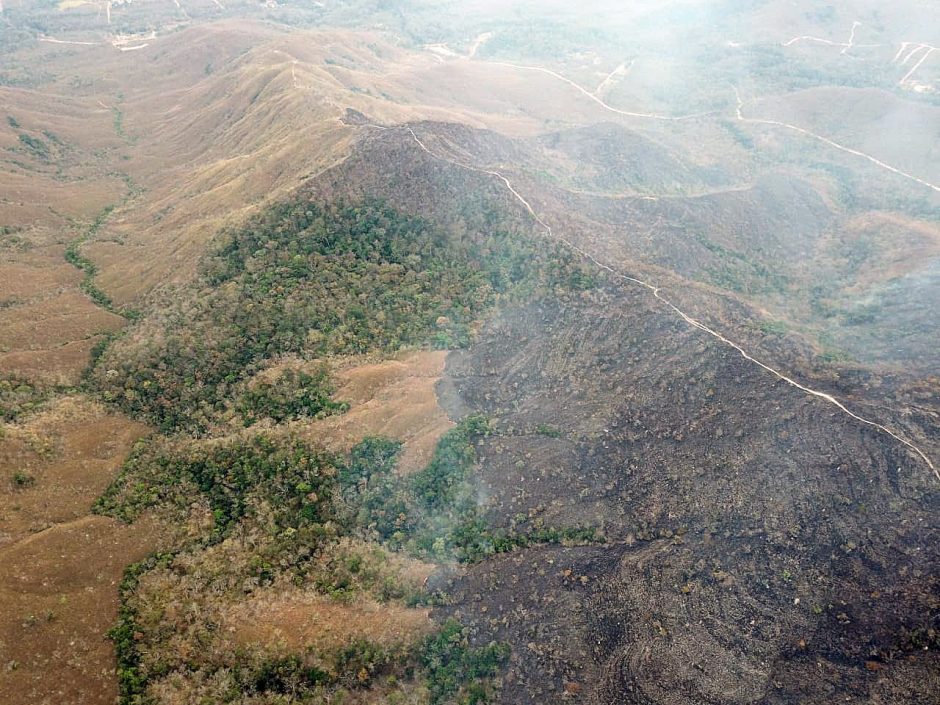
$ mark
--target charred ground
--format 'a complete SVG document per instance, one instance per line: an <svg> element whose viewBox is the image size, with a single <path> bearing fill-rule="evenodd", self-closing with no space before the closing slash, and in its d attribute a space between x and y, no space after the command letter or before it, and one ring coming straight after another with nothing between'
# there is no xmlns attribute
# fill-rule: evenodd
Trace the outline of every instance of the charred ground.
<svg viewBox="0 0 940 705"><path fill-rule="evenodd" d="M468 352L451 355L442 396L455 414L484 412L497 418L497 431L480 449L479 493L494 523L598 524L609 542L604 547L530 549L477 566L446 584L456 603L446 611L474 624L481 639L500 638L516 645L503 702L550 702L579 693L586 702L830 702L835 693L863 703L875 698L928 703L935 692L936 656L920 642L937 627L935 521L937 495L926 467L879 434L867 431L673 320L635 294L613 291L594 300L534 305L505 312Z"/></svg>

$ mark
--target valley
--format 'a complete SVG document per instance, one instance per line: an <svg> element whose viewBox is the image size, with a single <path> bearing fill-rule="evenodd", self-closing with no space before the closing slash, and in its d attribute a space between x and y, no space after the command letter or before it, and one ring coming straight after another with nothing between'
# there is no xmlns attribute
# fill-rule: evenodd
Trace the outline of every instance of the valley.
<svg viewBox="0 0 940 705"><path fill-rule="evenodd" d="M937 513L940 484L940 204L937 12L929 7L716 2L600 3L589 13L559 2L206 2L41 3L7 0L0 9L0 600L0 701L31 703L594 703L936 703L940 620Z"/></svg>

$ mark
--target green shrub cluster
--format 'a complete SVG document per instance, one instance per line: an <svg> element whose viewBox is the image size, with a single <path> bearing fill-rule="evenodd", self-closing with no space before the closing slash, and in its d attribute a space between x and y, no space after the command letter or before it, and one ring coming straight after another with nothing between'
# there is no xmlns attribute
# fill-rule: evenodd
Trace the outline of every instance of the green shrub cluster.
<svg viewBox="0 0 940 705"><path fill-rule="evenodd" d="M273 510L269 518L276 532L306 524L325 522L331 518L330 504L334 475L332 455L297 440L280 440L260 433L249 438L217 444L194 445L176 451L163 448L159 443L139 443L125 465L121 474L94 506L96 512L129 521L136 519L143 510L160 505L174 505L183 510L189 507L198 496L204 498L213 513L215 538L223 537L256 506L263 504Z"/></svg>
<svg viewBox="0 0 940 705"><path fill-rule="evenodd" d="M469 474L475 462L474 442L490 431L483 417L470 417L445 435L427 468L407 478L394 472L401 443L384 438L366 438L342 461L297 439L259 434L224 442L151 440L139 443L118 478L96 505L96 511L130 521L154 506L176 513L181 522L197 503L211 510L214 525L205 535L188 538L165 553L129 567L122 582L120 618L110 634L116 645L122 703L142 703L150 684L184 667L207 675L226 668L232 692L299 695L369 687L379 675L423 683L431 702L483 703L492 689L489 683L505 656L505 646L470 647L460 626L449 622L438 635L416 646L387 650L365 641L348 644L335 653L285 656L262 661L239 654L182 660L168 650L180 627L167 628L155 609L152 585L142 619L139 592L141 581L153 569L162 573L155 586L171 579L181 594L156 598L184 603L200 621L187 623L194 640L212 640L213 604L254 586L271 585L283 577L343 602L364 591L380 600L414 604L419 586L402 584L378 546L358 548L355 542L344 548L336 540L344 534L379 534L388 544L426 557L471 559L511 546L487 529L474 504ZM525 541L553 540L548 531Z"/></svg>
<svg viewBox="0 0 940 705"><path fill-rule="evenodd" d="M22 489L33 486L36 481L35 477L21 470L16 470L11 474L11 479L14 489Z"/></svg>
<svg viewBox="0 0 940 705"><path fill-rule="evenodd" d="M96 234L114 209L113 204L102 209L85 232L70 242L65 250L64 257L68 263L81 270L85 275L80 284L81 290L97 305L113 313L117 313L109 296L95 285L94 280L98 267L89 259L81 254L81 247Z"/></svg>
<svg viewBox="0 0 940 705"><path fill-rule="evenodd" d="M340 512L348 528L354 531L359 530L370 536L375 535L386 542L396 535L404 535L414 530L414 521L411 510L411 499L405 485L395 473L395 466L402 444L398 441L381 437L368 437L352 449L348 460L340 467L339 476L342 503Z"/></svg>
<svg viewBox="0 0 940 705"><path fill-rule="evenodd" d="M474 647L469 644L467 632L456 620L448 620L437 633L427 638L421 649L421 661L426 673L431 705L454 702L454 695L461 695L456 701L464 705L477 705L489 702L491 694L490 680L496 676L508 658L510 651L508 645L494 642L483 646Z"/></svg>
<svg viewBox="0 0 940 705"><path fill-rule="evenodd" d="M10 422L14 421L23 415L36 410L45 402L49 395L49 390L28 380L13 377L0 378L0 421Z"/></svg>
<svg viewBox="0 0 940 705"><path fill-rule="evenodd" d="M348 464L339 472L344 515L351 530L364 531L367 537L377 539L397 550L403 549L422 558L440 560L467 559L483 550L476 546L480 534L486 532L486 525L479 513L470 475L476 460L474 442L488 432L488 422L484 417L474 416L464 420L442 437L428 466L409 477L400 477L395 472L395 463L400 446L398 442L381 438L367 438L352 451Z"/></svg>
<svg viewBox="0 0 940 705"><path fill-rule="evenodd" d="M48 160L50 156L49 149L47 145L42 139L34 137L26 133L20 133L18 137L20 141L30 153L42 160Z"/></svg>
<svg viewBox="0 0 940 705"><path fill-rule="evenodd" d="M347 402L338 402L331 399L334 389L330 381L326 366L322 366L313 374L290 369L284 370L273 381L261 380L249 386L236 403L245 425L249 426L263 418L269 418L278 423L302 417L319 418L347 411L349 406Z"/></svg>
<svg viewBox="0 0 940 705"><path fill-rule="evenodd" d="M755 294L762 294L786 291L789 285L788 278L760 262L737 251L722 246L700 235L695 239L715 257L715 264L706 269L709 281L718 286L736 292Z"/></svg>
<svg viewBox="0 0 940 705"><path fill-rule="evenodd" d="M380 546L367 544L356 547L346 547L338 544L320 555L315 567L303 574L308 583L312 583L319 592L339 602L349 602L366 593L382 603L400 601L409 606L414 606L425 601L426 594L416 580L404 580L390 560L391 554Z"/></svg>
<svg viewBox="0 0 940 705"><path fill-rule="evenodd" d="M117 622L107 633L115 646L117 674L121 705L141 705L147 681L140 667L141 655L137 645L142 635L138 630L138 612L134 603L134 595L141 576L158 565L166 563L172 557L167 554L158 554L126 567L119 588L120 605Z"/></svg>
<svg viewBox="0 0 940 705"><path fill-rule="evenodd" d="M212 702L233 702L250 694L267 697L291 696L291 702L318 702L321 697L400 681L419 684L429 703L485 703L492 691L491 682L509 651L504 645L469 647L465 631L455 622L447 622L440 632L417 644L388 648L360 639L330 652L309 652L266 657L239 651L226 652L213 645L213 602L242 591L252 575L265 585L302 563L298 578L325 594L342 601L364 588L387 600L411 600L415 596L397 585L390 570L383 570L380 561L356 551L325 552L330 559L308 560L327 547L336 535L291 530L332 519L329 498L338 482L330 472L309 472L311 450L293 442L275 443L261 436L244 443L234 443L188 454L146 453L139 449L120 482L98 509L131 519L143 508L163 501L183 507L201 495L213 509L216 525L212 535L192 546L181 546L128 567L120 587L121 604L118 621L108 634L115 643L122 705L148 703L150 685L176 672L206 680L219 677L224 687L214 695ZM189 622L190 637L215 654L207 659L198 652L182 660L171 650L179 637L178 627L166 628L155 607L154 597L183 604L206 624ZM195 569L210 544L220 548L233 540L246 540L253 553L246 564ZM151 585L143 602L139 593L142 580L153 570L163 573L156 586L170 579L182 595L162 597ZM373 441L358 450L371 461L381 457L383 445L387 463L389 444ZM264 503L280 520L252 516L250 507ZM176 485L180 492L166 495L149 493L153 489ZM248 524L262 524L263 536L244 530Z"/></svg>

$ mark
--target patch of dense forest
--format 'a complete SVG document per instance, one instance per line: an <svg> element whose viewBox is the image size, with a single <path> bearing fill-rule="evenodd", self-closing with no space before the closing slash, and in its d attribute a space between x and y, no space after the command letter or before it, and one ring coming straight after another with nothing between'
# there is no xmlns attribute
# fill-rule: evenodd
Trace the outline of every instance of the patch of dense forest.
<svg viewBox="0 0 940 705"><path fill-rule="evenodd" d="M593 543L603 539L593 527L572 527L561 529L543 526L526 530L493 528L478 503L478 488L471 475L476 462L475 443L492 432L488 420L480 416L469 416L442 437L428 466L411 476L403 477L395 471L395 461L401 446L400 442L381 437L367 438L353 449L341 472L342 505L350 528L364 539L379 542L391 549L404 551L420 559L438 562L474 562L496 553L502 553L533 544L558 543Z"/></svg>
<svg viewBox="0 0 940 705"><path fill-rule="evenodd" d="M270 360L286 353L316 359L331 355L395 350L409 346L458 347L468 344L475 323L502 298L528 296L558 288L583 289L593 283L576 258L550 244L510 232L469 233L459 238L378 202L319 205L300 199L272 207L241 229L232 232L203 265L201 278L183 302L152 314L128 335L112 344L97 360L92 377L105 396L134 417L147 419L165 431L205 432L215 418L236 406L244 409L244 417L253 419L266 412L246 390L246 382ZM326 400L325 378L300 379L301 397ZM327 403L301 403L303 415L334 411ZM280 421L295 411L282 407L271 415Z"/></svg>

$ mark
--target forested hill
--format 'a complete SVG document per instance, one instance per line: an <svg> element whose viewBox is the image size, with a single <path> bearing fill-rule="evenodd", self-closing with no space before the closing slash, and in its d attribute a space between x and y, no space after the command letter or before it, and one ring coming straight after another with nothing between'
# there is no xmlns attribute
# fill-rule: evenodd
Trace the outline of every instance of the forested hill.
<svg viewBox="0 0 940 705"><path fill-rule="evenodd" d="M168 431L202 434L215 422L238 409L252 393L252 377L281 355L295 355L310 360L336 355L394 351L404 347L429 346L442 349L465 346L483 315L500 301L543 295L559 288L576 290L591 286L591 279L576 258L557 246L498 228L456 237L441 228L376 201L319 204L302 198L274 205L245 226L222 236L222 243L205 257L199 280L166 308L155 308L148 317L110 345L97 360L91 377L105 396L133 416L143 418ZM324 385L327 381L318 378L304 384ZM307 411L330 411L325 401L321 408Z"/></svg>

